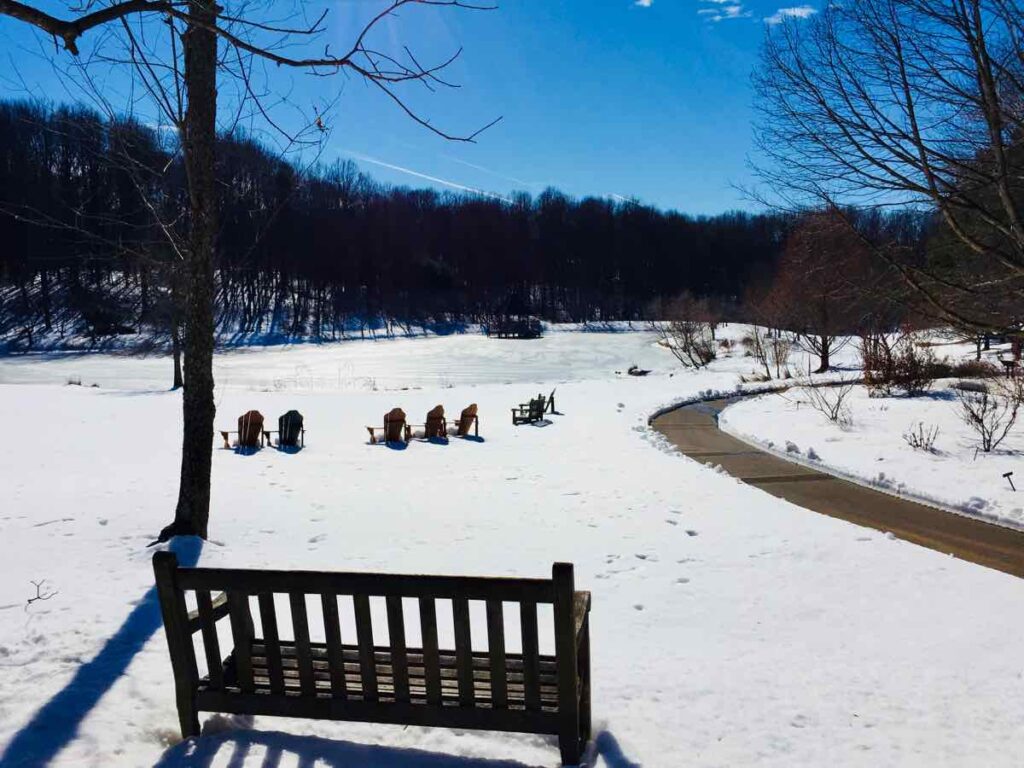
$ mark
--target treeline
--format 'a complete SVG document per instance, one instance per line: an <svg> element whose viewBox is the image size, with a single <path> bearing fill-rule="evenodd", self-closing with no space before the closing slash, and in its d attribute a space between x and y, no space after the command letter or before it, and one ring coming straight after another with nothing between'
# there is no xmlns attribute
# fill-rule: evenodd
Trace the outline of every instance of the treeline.
<svg viewBox="0 0 1024 768"><path fill-rule="evenodd" d="M333 337L346 330L396 324L408 326L481 322L500 314L530 314L554 321L584 322L642 318L652 305L683 292L729 300L741 295L754 275L771 271L791 224L785 216L737 213L697 218L635 203L594 198L574 199L550 189L535 197L520 192L504 199L382 185L348 162L302 170L247 137L224 136L217 154L221 213L216 273L219 334L276 334L287 337ZM84 108L48 108L28 102L0 102L0 340L19 349L85 337L98 341L121 333L164 338L175 332L180 301L176 275L186 202L184 177L174 135L127 120L109 121Z"/></svg>

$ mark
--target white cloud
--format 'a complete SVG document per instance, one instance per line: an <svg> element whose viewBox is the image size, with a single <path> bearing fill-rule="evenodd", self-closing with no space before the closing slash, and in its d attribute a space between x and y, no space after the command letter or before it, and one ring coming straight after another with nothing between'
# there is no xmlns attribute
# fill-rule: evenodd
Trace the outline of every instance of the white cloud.
<svg viewBox="0 0 1024 768"><path fill-rule="evenodd" d="M652 6L653 0L635 0L634 5L639 7L648 8Z"/></svg>
<svg viewBox="0 0 1024 768"><path fill-rule="evenodd" d="M747 18L753 14L744 6L740 0L700 0L700 2L709 4L697 10L698 14L702 15L707 21L718 22L729 20Z"/></svg>
<svg viewBox="0 0 1024 768"><path fill-rule="evenodd" d="M793 7L781 8L771 15L765 18L765 23L772 25L777 25L789 18L798 19L806 19L818 12L813 6L807 5Z"/></svg>

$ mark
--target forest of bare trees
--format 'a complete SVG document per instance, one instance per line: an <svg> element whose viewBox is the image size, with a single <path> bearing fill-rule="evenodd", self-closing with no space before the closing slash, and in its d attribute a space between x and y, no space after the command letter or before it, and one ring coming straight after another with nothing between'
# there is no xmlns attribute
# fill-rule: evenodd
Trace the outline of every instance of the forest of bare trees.
<svg viewBox="0 0 1024 768"><path fill-rule="evenodd" d="M733 214L701 218L598 198L572 199L554 190L502 199L383 186L346 161L304 172L256 142L237 134L219 140L217 168L220 212L215 291L220 338L255 334L288 338L333 338L379 326L459 325L503 313L535 314L549 320L594 321L644 318L654 301L683 292L736 298L755 274L769 274L788 232L789 216ZM146 202L159 199L164 220L173 220L185 207L184 171L173 153L173 138L131 121L110 122L83 108L49 109L25 102L0 103L0 191L0 239L10 247L0 250L0 338L17 351L61 342L152 341L169 344L177 337L180 288L175 282L175 256ZM138 177L112 158L130 157L134 167L161 168L160 186L138 195Z"/></svg>

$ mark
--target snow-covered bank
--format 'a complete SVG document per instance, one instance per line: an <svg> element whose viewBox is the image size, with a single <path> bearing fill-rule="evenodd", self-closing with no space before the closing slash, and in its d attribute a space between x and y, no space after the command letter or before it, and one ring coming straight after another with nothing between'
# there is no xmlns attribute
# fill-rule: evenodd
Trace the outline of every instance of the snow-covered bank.
<svg viewBox="0 0 1024 768"><path fill-rule="evenodd" d="M1024 709L1019 643L1024 585L1019 580L806 512L670 451L645 422L659 407L708 391L730 391L751 363L737 354L700 373L681 372L648 333L554 334L535 342L504 342L468 336L218 354L218 424L256 407L270 418L295 407L307 416L307 448L298 454L215 452L211 537L198 558L204 564L501 575L545 576L554 560L574 561L578 587L593 590L593 695L599 766L1014 765ZM61 765L257 766L330 765L502 768L556 765L555 743L538 737L262 718L250 723L204 716L208 731L195 745L175 745L177 723L165 639L145 597L153 584L147 544L173 510L180 434L180 395L166 392L167 361L81 355L72 359L0 360L0 388L0 402L11 439L0 445L0 528L0 761L33 765L45 754ZM452 413L472 402L480 404L482 443L414 444L402 452L366 444L365 427L399 404L416 420L439 401ZM560 415L543 427L511 427L508 408L557 385ZM634 363L655 370L647 379L615 375ZM25 606L42 578L55 597ZM62 386L72 375L100 388Z"/></svg>
<svg viewBox="0 0 1024 768"><path fill-rule="evenodd" d="M853 423L840 427L812 408L805 392L800 388L741 401L729 407L720 415L719 424L727 432L776 453L881 490L1024 530L1024 485L1018 482L1021 492L1015 492L1003 475L1007 472L1021 473L1024 468L1024 428L1015 429L997 451L987 454L978 450L977 436L962 421L954 393L942 382L929 395L917 397L870 398L865 387L857 386L847 400ZM904 433L917 432L922 425L925 432L938 429L933 451L914 449L903 439Z"/></svg>

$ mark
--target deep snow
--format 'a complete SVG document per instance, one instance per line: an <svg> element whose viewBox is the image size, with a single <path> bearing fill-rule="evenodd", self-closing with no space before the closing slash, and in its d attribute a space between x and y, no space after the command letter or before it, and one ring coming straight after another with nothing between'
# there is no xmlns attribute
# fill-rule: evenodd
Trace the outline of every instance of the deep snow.
<svg viewBox="0 0 1024 768"><path fill-rule="evenodd" d="M681 372L648 333L554 334L536 342L499 341L470 336L239 351L217 355L219 426L254 407L270 418L295 407L307 416L307 448L298 454L215 452L211 538L198 557L202 564L503 575L546 576L554 560L574 561L578 588L593 590L592 639L597 766L1017 765L1023 718L1021 581L800 509L670 451L645 422L657 408L707 390L731 391L750 360L726 358L700 374ZM179 744L165 640L151 598L150 541L174 509L180 429L179 395L165 391L170 366L165 359L51 355L0 361L0 401L10 437L0 447L0 476L5 492L0 518L0 763L34 765L52 756L59 765L402 766L477 768L556 765L555 742L539 737L263 718L252 723L204 715L207 733L193 744ZM404 452L367 444L365 429L398 404L415 419L440 401L451 414L473 401L480 405L482 443L413 444ZM508 408L557 385L560 415L543 427L511 427ZM656 372L644 380L615 375L633 362ZM40 579L55 596L25 606Z"/></svg>

